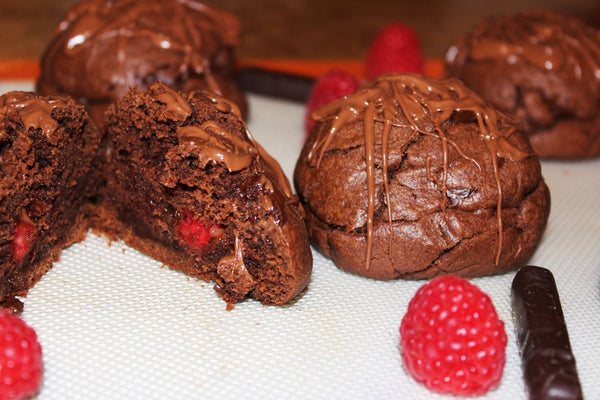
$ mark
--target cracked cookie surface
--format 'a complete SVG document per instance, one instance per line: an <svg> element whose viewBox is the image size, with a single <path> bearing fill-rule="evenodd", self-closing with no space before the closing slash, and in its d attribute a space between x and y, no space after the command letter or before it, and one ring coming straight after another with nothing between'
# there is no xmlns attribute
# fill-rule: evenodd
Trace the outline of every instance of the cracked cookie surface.
<svg viewBox="0 0 600 400"><path fill-rule="evenodd" d="M457 80L440 81L417 76L396 74L382 76L351 96L332 103L316 111L317 123L306 142L295 170L294 182L305 209L312 243L341 268L350 272L378 279L409 278L425 278L444 273L452 273L467 277L499 273L523 265L533 252L545 228L550 206L549 191L542 177L540 165L518 123L510 117L496 110Z"/></svg>
<svg viewBox="0 0 600 400"><path fill-rule="evenodd" d="M585 25L577 19L546 11L532 11L523 13L489 16L449 48L446 55L446 70L448 75L460 79L470 88L496 107L515 116L522 124L536 154L542 158L574 159L594 157L600 154L600 31Z"/></svg>

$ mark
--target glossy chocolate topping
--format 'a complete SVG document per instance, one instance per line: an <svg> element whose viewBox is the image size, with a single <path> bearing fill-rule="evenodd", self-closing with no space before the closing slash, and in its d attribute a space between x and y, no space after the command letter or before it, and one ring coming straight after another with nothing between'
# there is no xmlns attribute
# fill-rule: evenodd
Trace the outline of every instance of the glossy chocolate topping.
<svg viewBox="0 0 600 400"><path fill-rule="evenodd" d="M199 156L206 162L218 162L223 164L230 172L242 170L250 165L253 160L266 167L266 171L273 175L268 178L274 179L289 199L293 198L290 184L278 162L267 153L254 139L243 120L239 107L234 103L214 93L203 90L194 91L188 95L187 99L163 83L157 83L152 88L155 98L166 106L171 113L174 120L183 121L191 115L192 109L190 101L204 101L212 104L219 112L233 115L243 126L245 133L243 137L231 132L215 120L209 120L198 126L194 125L180 126L177 130L177 136L181 144L185 142L199 149Z"/></svg>
<svg viewBox="0 0 600 400"><path fill-rule="evenodd" d="M0 97L0 137L4 131L4 120L7 113L13 110L19 114L24 125L28 128L41 129L44 134L48 136L55 132L58 127L58 123L52 116L52 112L61 100L57 98L41 98L32 93L24 92L10 92Z"/></svg>
<svg viewBox="0 0 600 400"><path fill-rule="evenodd" d="M256 154L246 141L236 140L237 137L229 135L230 134L213 121L208 121L199 126L186 126L178 128L177 133L180 141L186 141L195 146L201 147L200 155L204 160L205 164L213 161L223 163L230 172L241 170L248 167L256 156ZM230 138L235 140L229 140Z"/></svg>
<svg viewBox="0 0 600 400"><path fill-rule="evenodd" d="M572 351L556 285L552 274L548 269L532 266L526 266L517 273L512 283L512 297L513 319L515 323L517 341L521 354L525 381L531 400L582 400L583 396Z"/></svg>
<svg viewBox="0 0 600 400"><path fill-rule="evenodd" d="M164 92L160 93L156 95L156 99L160 102L166 105L167 109L172 112L171 118L178 121L183 121L189 117L192 113L192 109L190 105L184 98L171 88L165 85L161 85Z"/></svg>
<svg viewBox="0 0 600 400"><path fill-rule="evenodd" d="M244 259L243 245L238 236L236 234L235 239L235 248L233 253L224 257L219 260L217 269L220 276L224 278L227 281L236 281L238 286L238 290L240 294L245 295L250 292L255 285L255 282L248 270L245 264Z"/></svg>
<svg viewBox="0 0 600 400"><path fill-rule="evenodd" d="M249 295L266 304L282 304L292 299L308 284L312 262L308 235L297 196L286 193L289 186L279 164L262 154L262 150L249 133L236 104L210 91L196 90L189 92L173 90L163 83L155 82L147 89L132 88L127 95L113 104L107 112L107 133L113 156L106 159L106 185L102 189L102 216L95 221L104 230L176 269L215 283L214 289L229 303L234 304Z"/></svg>
<svg viewBox="0 0 600 400"><path fill-rule="evenodd" d="M131 86L145 87L153 81L158 80L177 86L191 77L204 80L207 88L220 94L220 89L213 75L216 70L229 69L231 65L229 52L237 43L240 26L238 20L232 15L222 10L205 5L195 0L90 0L81 2L71 9L59 26L52 43L47 49L42 62L42 74L38 85L53 85L72 95L85 104L109 100L124 95Z"/></svg>
<svg viewBox="0 0 600 400"><path fill-rule="evenodd" d="M600 89L600 32L572 18L548 12L531 12L513 15L502 15L491 17L463 42L450 48L446 55L446 61L455 69L459 70L467 57L475 61L503 59L509 64L524 61L539 69L550 71L554 70L562 71L577 80L586 81Z"/></svg>
<svg viewBox="0 0 600 400"><path fill-rule="evenodd" d="M289 199L294 197L291 186L280 165L259 143L255 141L244 121L239 107L234 103L216 94L205 91L198 91L195 93L200 93L205 98L211 101L219 111L232 114L243 124L247 139L256 150L260 156L260 162L265 163L269 167L268 169L274 174L271 178L276 180L280 187Z"/></svg>
<svg viewBox="0 0 600 400"><path fill-rule="evenodd" d="M518 123L506 115L499 112L455 79L441 81L408 74L394 74L382 76L354 94L324 106L313 113L313 118L318 121L329 123L328 134L315 142L308 156L309 162L317 168L337 132L346 124L361 118L363 124L368 197L366 233L367 237L366 268L370 266L373 241L373 231L375 199L375 157L376 143L381 143L381 155L385 198L390 224L392 220L388 182L388 147L392 126L408 128L421 135L431 136L439 139L443 162L443 173L441 181L434 180L430 173L429 164L426 172L428 180L435 184L443 194L442 209L446 209L448 169L448 153L454 151L474 164L481 175L482 165L445 135L444 124L450 123L458 114L473 121L478 127L478 137L485 142L493 168L497 190L497 205L496 209L498 237L497 265L502 251L502 190L498 169L498 159L503 158L519 162L534 155L522 151L511 145L507 139L518 129ZM381 138L375 137L375 127L379 124L383 125ZM499 119L509 123L510 129L499 129ZM390 234L390 252L392 238Z"/></svg>

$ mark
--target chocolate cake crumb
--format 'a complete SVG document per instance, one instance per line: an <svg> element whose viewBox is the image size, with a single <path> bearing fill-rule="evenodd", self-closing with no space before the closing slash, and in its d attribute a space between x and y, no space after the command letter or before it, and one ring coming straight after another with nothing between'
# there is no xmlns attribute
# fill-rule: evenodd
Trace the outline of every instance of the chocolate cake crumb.
<svg viewBox="0 0 600 400"><path fill-rule="evenodd" d="M179 93L162 83L155 83L146 92L134 89L110 108L107 114L107 135L111 151L106 160L106 186L101 192L101 203L94 223L97 230L123 239L129 245L183 272L215 283L214 288L229 303L233 304L250 295L267 304L283 304L294 298L307 286L312 266L312 257L302 209L279 165L254 141L243 121L238 107L233 103L208 91L194 91L189 94Z"/></svg>
<svg viewBox="0 0 600 400"><path fill-rule="evenodd" d="M10 92L0 96L0 303L9 308L19 311L15 295L23 296L57 260L63 248L86 237L89 200L95 195L99 177L98 170L101 136L83 107L68 97L46 97L26 92Z"/></svg>

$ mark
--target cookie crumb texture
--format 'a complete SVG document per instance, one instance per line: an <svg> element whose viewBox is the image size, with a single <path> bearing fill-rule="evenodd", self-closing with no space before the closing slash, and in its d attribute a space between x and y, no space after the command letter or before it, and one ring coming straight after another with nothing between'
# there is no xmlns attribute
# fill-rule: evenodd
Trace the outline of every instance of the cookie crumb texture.
<svg viewBox="0 0 600 400"><path fill-rule="evenodd" d="M0 96L0 302L8 308L19 309L15 295L25 295L28 289L36 283L58 258L61 250L73 242L83 240L87 230L85 205L94 194L98 174L96 166L99 156L101 136L91 121L83 106L76 104L71 98L46 97L24 92L10 92Z"/></svg>
<svg viewBox="0 0 600 400"><path fill-rule="evenodd" d="M380 279L406 278L415 279L450 273L468 277L499 273L523 265L533 252L544 230L549 213L550 195L542 176L540 164L516 121L493 108L457 80L435 80L407 74L391 74L382 76L353 95L326 105L313 113L318 122L305 143L294 173L296 189L305 208L312 243L342 269L364 276Z"/></svg>
<svg viewBox="0 0 600 400"><path fill-rule="evenodd" d="M248 294L266 304L282 304L291 300L307 286L312 266L312 257L301 207L279 165L252 139L243 122L238 107L221 97L205 91L196 91L184 96L163 84L154 84L146 91L132 91L108 110L107 133L111 150L106 163L106 186L101 193L99 209L94 223L97 229L111 236L118 236L128 244L187 274L214 281L217 292L230 304L238 302Z"/></svg>
<svg viewBox="0 0 600 400"><path fill-rule="evenodd" d="M543 158L577 159L600 156L600 31L586 25L577 19L546 11L532 11L510 15L496 15L485 19L475 28L450 47L446 55L446 67L448 75L456 77L496 107L515 116L522 122L536 154Z"/></svg>

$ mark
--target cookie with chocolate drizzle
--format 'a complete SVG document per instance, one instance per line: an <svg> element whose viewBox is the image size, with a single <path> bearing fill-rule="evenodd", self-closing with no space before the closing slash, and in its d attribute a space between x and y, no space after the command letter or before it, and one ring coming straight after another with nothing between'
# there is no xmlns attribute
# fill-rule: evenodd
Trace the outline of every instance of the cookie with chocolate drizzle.
<svg viewBox="0 0 600 400"><path fill-rule="evenodd" d="M305 143L294 173L295 186L305 209L312 243L343 270L377 279L410 278L427 278L446 272L468 277L500 273L523 265L532 254L545 228L550 208L550 195L541 173L540 164L518 122L491 106L457 80L436 80L408 74L382 75L354 94L318 109L312 116L318 121Z"/></svg>
<svg viewBox="0 0 600 400"><path fill-rule="evenodd" d="M312 267L312 256L302 208L279 164L253 139L246 126L237 105L211 92L200 90L183 95L162 83L155 83L144 91L134 89L108 109L107 116L107 134L110 150L105 164L106 186L102 188L94 225L96 229L112 237L119 237L131 246L183 272L215 283L214 288L231 305L250 295L266 304L283 304L293 299L307 287Z"/></svg>
<svg viewBox="0 0 600 400"><path fill-rule="evenodd" d="M600 156L600 30L587 26L577 19L546 11L532 11L510 15L498 15L487 18L448 49L446 56L447 74L460 79L468 86L496 107L517 117L522 123L534 150L539 157L546 158L576 159Z"/></svg>
<svg viewBox="0 0 600 400"><path fill-rule="evenodd" d="M240 24L235 16L219 8L207 5L197 0L88 0L77 3L69 9L44 53L41 62L41 73L37 83L37 91L44 94L69 94L87 107L97 125L104 124L104 113L110 103L126 94L130 86L146 88L155 81L161 81L179 90L203 89L212 91L233 101L245 112L246 102L234 79L234 48L238 43Z"/></svg>

